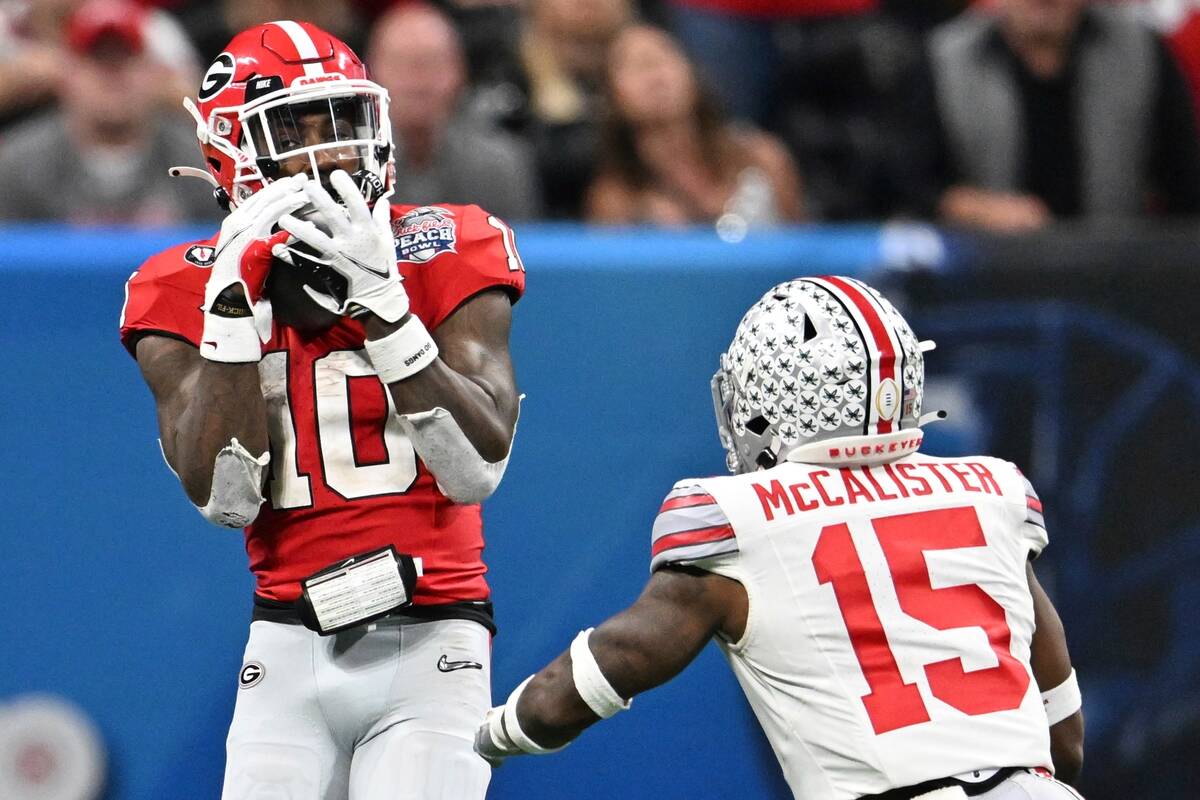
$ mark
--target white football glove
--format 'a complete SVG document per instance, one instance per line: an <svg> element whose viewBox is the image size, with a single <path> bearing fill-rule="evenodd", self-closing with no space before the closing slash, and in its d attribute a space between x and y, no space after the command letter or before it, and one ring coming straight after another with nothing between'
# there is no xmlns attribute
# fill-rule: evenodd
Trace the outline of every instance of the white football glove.
<svg viewBox="0 0 1200 800"><path fill-rule="evenodd" d="M499 705L488 710L484 723L477 730L474 742L474 751L495 768L501 766L506 758L525 753L514 744L503 728L502 719L504 707Z"/></svg>
<svg viewBox="0 0 1200 800"><path fill-rule="evenodd" d="M232 363L258 361L261 355L261 342L269 339L271 327L270 304L262 299L263 288L270 268L272 249L287 238L287 232L272 234L272 230L281 217L304 206L309 200L302 188L308 176L301 174L272 182L232 210L223 221L215 247L214 261L206 284L203 306L205 322L200 355L210 360ZM250 311L220 299L223 292L234 284L242 287Z"/></svg>
<svg viewBox="0 0 1200 800"><path fill-rule="evenodd" d="M391 228L389 197L385 196L376 202L373 210L369 208L353 180L345 171L337 170L330 177L330 181L345 205L339 205L319 183L314 181L305 185L304 190L315 209L317 218L330 232L326 235L317 225L288 214L280 220L280 226L297 239L317 251L333 269L347 280L346 300L341 303L305 285L305 289L316 302L338 314L353 313L355 306L368 310L386 322L396 323L409 312L409 299L404 289L397 265L394 240Z"/></svg>
<svg viewBox="0 0 1200 800"><path fill-rule="evenodd" d="M494 767L500 767L504 760L513 756L529 754L538 755L554 753L563 749L566 745L554 748L543 747L532 740L522 729L516 711L518 702L524 690L534 676L530 676L517 686L503 705L494 707L488 711L484 721L477 730L474 742L474 751Z"/></svg>

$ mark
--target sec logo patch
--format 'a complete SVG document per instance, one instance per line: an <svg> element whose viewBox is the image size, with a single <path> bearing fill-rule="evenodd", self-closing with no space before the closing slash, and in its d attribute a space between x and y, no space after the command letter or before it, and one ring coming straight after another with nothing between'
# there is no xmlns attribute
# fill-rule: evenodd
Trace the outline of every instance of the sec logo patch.
<svg viewBox="0 0 1200 800"><path fill-rule="evenodd" d="M215 261L216 251L214 247L205 245L193 245L184 253L184 259L195 266L202 267L211 267Z"/></svg>
<svg viewBox="0 0 1200 800"><path fill-rule="evenodd" d="M251 661L246 663L242 668L239 674L239 689L245 689L251 688L261 682L265 676L265 668L258 662Z"/></svg>

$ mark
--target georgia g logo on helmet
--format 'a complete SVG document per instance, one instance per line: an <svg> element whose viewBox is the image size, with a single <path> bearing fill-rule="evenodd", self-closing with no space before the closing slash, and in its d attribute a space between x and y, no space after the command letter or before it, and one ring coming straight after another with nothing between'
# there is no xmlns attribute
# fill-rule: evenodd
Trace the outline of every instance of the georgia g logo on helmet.
<svg viewBox="0 0 1200 800"><path fill-rule="evenodd" d="M197 98L203 102L212 98L232 82L235 71L235 66L233 57L230 53L224 52L217 57L203 76Z"/></svg>

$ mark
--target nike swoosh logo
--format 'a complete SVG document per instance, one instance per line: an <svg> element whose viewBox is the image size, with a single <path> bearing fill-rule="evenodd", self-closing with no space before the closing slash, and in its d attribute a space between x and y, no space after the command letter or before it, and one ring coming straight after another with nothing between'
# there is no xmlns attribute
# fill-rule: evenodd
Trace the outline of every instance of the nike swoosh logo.
<svg viewBox="0 0 1200 800"><path fill-rule="evenodd" d="M391 277L389 272L385 270L381 271L377 270L370 266L365 264L349 255L343 254L343 257L352 264L368 273L384 279L387 279Z"/></svg>
<svg viewBox="0 0 1200 800"><path fill-rule="evenodd" d="M463 669L483 669L482 665L478 662L467 660L449 661L444 653L440 658L437 664L438 670L445 673Z"/></svg>

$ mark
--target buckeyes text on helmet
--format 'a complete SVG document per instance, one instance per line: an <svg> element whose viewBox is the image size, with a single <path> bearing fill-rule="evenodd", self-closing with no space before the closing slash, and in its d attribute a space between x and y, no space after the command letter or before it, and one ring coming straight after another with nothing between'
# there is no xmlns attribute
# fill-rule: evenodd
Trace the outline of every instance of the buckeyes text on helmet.
<svg viewBox="0 0 1200 800"><path fill-rule="evenodd" d="M393 147L386 90L369 79L365 65L345 43L310 23L285 20L255 26L236 35L207 69L195 100L184 103L195 119L203 158L218 190L236 204L276 177L305 170L316 177L340 168L352 174L364 169L376 176L387 190L393 185Z"/></svg>
<svg viewBox="0 0 1200 800"><path fill-rule="evenodd" d="M923 351L932 349L932 343L919 343L905 319L879 292L859 280L831 275L793 280L773 287L745 314L712 382L719 432L732 473L771 467L784 460L837 464L880 463L914 452L921 443L920 422L924 388Z"/></svg>

